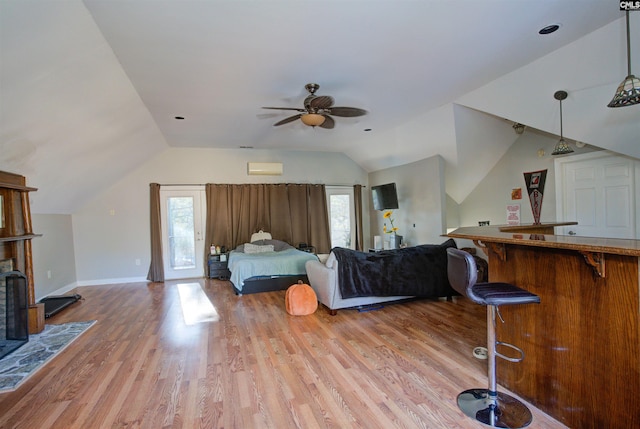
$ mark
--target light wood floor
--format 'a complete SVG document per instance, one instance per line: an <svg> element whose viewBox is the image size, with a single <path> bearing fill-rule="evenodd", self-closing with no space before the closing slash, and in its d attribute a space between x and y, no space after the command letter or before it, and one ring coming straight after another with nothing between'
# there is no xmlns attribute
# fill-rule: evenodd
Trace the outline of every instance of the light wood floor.
<svg viewBox="0 0 640 429"><path fill-rule="evenodd" d="M485 308L461 298L453 302L428 300L391 305L371 313L343 310L331 317L323 306L313 316L289 317L284 308L284 291L235 297L228 282L200 279L200 283L220 315L220 321L188 326L184 324L176 283L150 284L141 283L77 288L84 299L50 319L46 323L93 320L97 323L14 392L0 394L0 428L156 428L476 428L485 427L462 414L456 406L456 395L464 389L486 386L486 362L471 357L472 348L485 343ZM531 406L534 418L531 428L556 428L564 426Z"/></svg>

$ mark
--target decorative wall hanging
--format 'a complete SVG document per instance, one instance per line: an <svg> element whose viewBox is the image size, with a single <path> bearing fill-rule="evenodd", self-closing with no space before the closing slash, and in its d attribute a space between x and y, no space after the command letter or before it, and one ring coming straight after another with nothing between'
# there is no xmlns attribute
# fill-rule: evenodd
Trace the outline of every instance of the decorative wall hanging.
<svg viewBox="0 0 640 429"><path fill-rule="evenodd" d="M520 204L508 204L506 208L507 214L507 225L520 225Z"/></svg>
<svg viewBox="0 0 640 429"><path fill-rule="evenodd" d="M540 224L541 207L542 207L544 188L546 179L547 169L543 170L531 172L525 172L524 177L532 209L534 221L534 224Z"/></svg>

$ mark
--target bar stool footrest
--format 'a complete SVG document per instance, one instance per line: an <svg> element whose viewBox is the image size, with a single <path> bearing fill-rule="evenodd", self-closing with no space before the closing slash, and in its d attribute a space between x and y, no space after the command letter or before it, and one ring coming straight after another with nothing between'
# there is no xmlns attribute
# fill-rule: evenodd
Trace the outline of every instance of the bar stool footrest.
<svg viewBox="0 0 640 429"><path fill-rule="evenodd" d="M496 350L496 356L508 361L516 363L520 362L524 359L525 355L523 350L516 346L509 343L502 342L500 341L496 341L496 347L500 346L504 346L510 348L515 351L519 353L520 357L512 357L505 355L501 353Z"/></svg>

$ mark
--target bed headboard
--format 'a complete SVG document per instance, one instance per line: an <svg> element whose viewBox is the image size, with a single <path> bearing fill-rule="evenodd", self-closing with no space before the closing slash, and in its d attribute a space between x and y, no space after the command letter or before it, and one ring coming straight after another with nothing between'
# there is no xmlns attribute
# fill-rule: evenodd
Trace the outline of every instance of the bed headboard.
<svg viewBox="0 0 640 429"><path fill-rule="evenodd" d="M252 234L251 239L250 241L253 242L261 240L271 240L272 238L271 234L262 230L259 231L259 232Z"/></svg>

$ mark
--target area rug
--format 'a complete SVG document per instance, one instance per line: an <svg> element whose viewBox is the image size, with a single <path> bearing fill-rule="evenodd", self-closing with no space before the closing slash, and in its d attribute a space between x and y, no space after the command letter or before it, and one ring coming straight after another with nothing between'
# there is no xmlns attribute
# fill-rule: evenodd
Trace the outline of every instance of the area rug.
<svg viewBox="0 0 640 429"><path fill-rule="evenodd" d="M83 322L74 322L57 325L45 325L45 329L41 333L30 335L27 343L12 353L0 359L0 393L14 390L22 383L69 345L96 322L96 320Z"/></svg>

